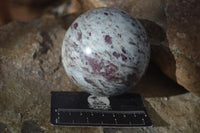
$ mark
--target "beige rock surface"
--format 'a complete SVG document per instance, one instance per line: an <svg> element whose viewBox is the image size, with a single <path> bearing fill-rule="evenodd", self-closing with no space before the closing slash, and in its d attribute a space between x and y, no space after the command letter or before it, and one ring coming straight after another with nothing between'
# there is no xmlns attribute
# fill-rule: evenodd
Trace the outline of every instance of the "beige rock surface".
<svg viewBox="0 0 200 133"><path fill-rule="evenodd" d="M50 15L54 14L56 16L64 15L77 12L80 11L80 5L77 1L77 0L35 0L1 0L0 9L0 26L1 26L10 22L15 21L19 21L23 22L28 21L35 19L37 19L41 17Z"/></svg>
<svg viewBox="0 0 200 133"><path fill-rule="evenodd" d="M49 124L49 118L50 90L65 90L65 88L69 88L68 91L73 90L77 90L74 84L70 82L65 74L63 67L62 69L60 53L62 41L65 33L65 26L69 26L76 15L73 16L69 16L66 21L65 18L58 20L54 18L46 18L26 23L22 23L16 22L9 24L5 26L0 29L0 45L0 49L1 79L2 77L1 84L0 100L1 102L0 106L1 112L1 121L12 122L6 124L10 125L14 124L10 130L19 132L20 127L22 121L32 120L33 121L35 120L43 124ZM65 19L65 23L63 23ZM18 129L15 127L19 127Z"/></svg>
<svg viewBox="0 0 200 133"><path fill-rule="evenodd" d="M78 133L100 133L107 132L111 133L118 132L128 133L132 132L141 133L156 133L160 132L167 133L198 133L200 125L199 117L200 103L200 99L192 94L186 91L171 80L164 76L155 65L151 63L149 68L146 74L138 85L137 89L130 91L141 93L144 98L145 104L151 118L155 126L148 128L96 128L87 128L65 127L54 126L50 124L50 91L81 91L67 78L60 60L60 52L63 38L67 28L71 23L79 14L74 14L60 18L49 17L27 22L17 22L11 23L0 28L0 119L0 132L20 133L19 132L25 133L30 132L39 133L43 132L48 133L64 133L62 132L71 133L71 132Z"/></svg>
<svg viewBox="0 0 200 133"><path fill-rule="evenodd" d="M26 21L38 18L39 17L41 17L45 9L47 9L51 4L52 6L53 1L49 0L42 0L38 1L32 0L1 0L0 11L0 26L9 22L14 21Z"/></svg>
<svg viewBox="0 0 200 133"><path fill-rule="evenodd" d="M177 1L175 2L171 0L168 0L167 15L167 20L168 26L167 37L169 42L169 46L170 50L173 55L176 62L176 66L175 64L176 69L175 73L177 82L185 88L199 96L200 96L200 13L199 15L200 9L200 3L198 0L194 0ZM168 75L170 76L173 74L169 73Z"/></svg>
<svg viewBox="0 0 200 133"><path fill-rule="evenodd" d="M200 2L197 0L193 0L175 1L167 0L166 14L167 16L167 33L166 31L167 38L161 45L152 47L152 57L155 62L164 73L169 77L185 88L200 97L200 39L200 13L199 15L200 7Z"/></svg>

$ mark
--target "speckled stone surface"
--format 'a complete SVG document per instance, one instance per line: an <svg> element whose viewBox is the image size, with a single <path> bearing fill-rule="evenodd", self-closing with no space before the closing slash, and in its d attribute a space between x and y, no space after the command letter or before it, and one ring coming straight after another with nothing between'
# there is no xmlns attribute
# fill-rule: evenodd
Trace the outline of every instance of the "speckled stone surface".
<svg viewBox="0 0 200 133"><path fill-rule="evenodd" d="M150 55L150 47L147 36L145 30L138 20L134 19L128 14L121 10L113 8L97 8L89 11L83 14L74 21L67 31L63 42L62 51L62 61L67 74L70 78L79 88L83 89L92 94L97 95L103 95L107 96L112 95L117 95L122 93L130 89L137 83L144 73L147 66L148 66Z"/></svg>

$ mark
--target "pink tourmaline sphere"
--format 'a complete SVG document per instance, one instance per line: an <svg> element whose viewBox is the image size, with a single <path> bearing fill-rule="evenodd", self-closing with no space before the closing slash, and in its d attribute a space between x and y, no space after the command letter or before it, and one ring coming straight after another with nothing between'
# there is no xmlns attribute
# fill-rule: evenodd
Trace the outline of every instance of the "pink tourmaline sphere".
<svg viewBox="0 0 200 133"><path fill-rule="evenodd" d="M128 14L121 10L113 8L96 8L91 10L90 10L78 17L69 28L66 33L63 43L62 48L62 61L67 74L72 81L80 88L94 95L101 96L119 95L132 88L137 83L144 73L148 65L150 56L150 46L147 35L144 28L139 21L133 18Z"/></svg>

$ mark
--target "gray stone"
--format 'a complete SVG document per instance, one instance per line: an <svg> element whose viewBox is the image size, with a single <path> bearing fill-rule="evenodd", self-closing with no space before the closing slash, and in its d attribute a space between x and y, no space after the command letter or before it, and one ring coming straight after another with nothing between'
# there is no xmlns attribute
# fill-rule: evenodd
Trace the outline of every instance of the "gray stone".
<svg viewBox="0 0 200 133"><path fill-rule="evenodd" d="M44 133L44 131L42 131L42 130L36 122L29 120L31 121L25 121L22 123L21 132L22 133Z"/></svg>

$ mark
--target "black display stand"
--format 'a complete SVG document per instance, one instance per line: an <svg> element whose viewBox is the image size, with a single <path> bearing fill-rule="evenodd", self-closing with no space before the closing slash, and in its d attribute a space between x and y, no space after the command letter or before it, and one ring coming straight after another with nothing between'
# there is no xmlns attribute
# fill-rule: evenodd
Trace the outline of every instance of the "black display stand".
<svg viewBox="0 0 200 133"><path fill-rule="evenodd" d="M101 126L106 127L104 126L119 127L137 127L152 126L152 123L147 113L142 100L141 96L138 94L129 93L117 96L112 96L108 98L109 100L109 106L106 108L100 109L102 108L92 108L89 102L88 103L88 98L90 94L83 92L51 92L51 123L55 125L76 126Z"/></svg>

